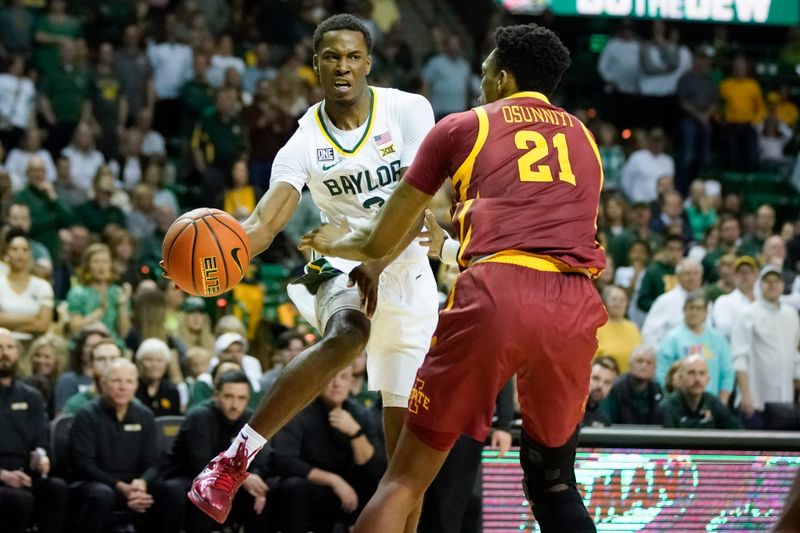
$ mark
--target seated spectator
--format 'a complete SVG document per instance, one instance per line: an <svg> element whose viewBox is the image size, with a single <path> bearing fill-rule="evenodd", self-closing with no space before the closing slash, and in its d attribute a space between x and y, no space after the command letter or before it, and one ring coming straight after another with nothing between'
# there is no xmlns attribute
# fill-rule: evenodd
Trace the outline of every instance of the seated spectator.
<svg viewBox="0 0 800 533"><path fill-rule="evenodd" d="M719 230L716 225L706 229L701 241L694 241L685 257L702 263L705 256L709 251L717 249L719 244Z"/></svg>
<svg viewBox="0 0 800 533"><path fill-rule="evenodd" d="M729 339L731 334L732 326L741 310L756 299L755 294L755 286L758 275L758 262L750 256L741 256L734 261L734 282L735 288L731 293L721 296L713 303L712 322L713 326Z"/></svg>
<svg viewBox="0 0 800 533"><path fill-rule="evenodd" d="M616 286L609 286L604 290L602 295L608 314L608 321L597 330L598 347L596 354L600 356L608 356L614 359L621 372L627 372L627 363L634 348L641 344L641 338L638 327L632 321L625 318L628 300L624 290Z"/></svg>
<svg viewBox="0 0 800 533"><path fill-rule="evenodd" d="M160 489L164 486L154 479L157 455L156 446L156 429L153 414L148 408L133 401L138 379L135 365L126 359L118 359L108 366L100 380L102 394L76 413L69 437L69 456L72 462L74 482L70 486L71 497L77 506L76 530L87 533L102 533L110 524L114 510L129 510L135 513L137 522L143 522L147 531L168 533L178 531L172 510L176 504L169 499L169 493Z"/></svg>
<svg viewBox="0 0 800 533"><path fill-rule="evenodd" d="M98 396L100 389L99 381L105 369L114 361L124 356L118 345L110 338L101 339L91 350L90 355L91 370L93 378L93 384L89 387L81 391L76 393L68 399L61 410L61 414L74 414L83 407L91 402Z"/></svg>
<svg viewBox="0 0 800 533"><path fill-rule="evenodd" d="M619 374L619 370L616 359L606 356L600 356L595 358L592 364L590 379L589 392L586 405L584 418L582 422L583 426L599 427L606 426L611 424L611 423L605 410L599 408L603 400L607 397Z"/></svg>
<svg viewBox="0 0 800 533"><path fill-rule="evenodd" d="M55 414L54 401L54 394L56 382L65 369L67 361L67 345L59 335L46 334L32 341L27 353L27 363L30 367L29 376L22 380L27 384L37 389L42 395L46 404L49 418L53 418Z"/></svg>
<svg viewBox="0 0 800 533"><path fill-rule="evenodd" d="M284 533L304 533L310 530L329 531L335 522L344 521L353 524L361 510L374 492L386 466L385 456L379 435L380 430L372 425L364 410L348 397L352 378L351 370L348 366L331 379L316 400L297 415L273 438L275 472L282 478L271 491L270 497L275 505L279 527Z"/></svg>
<svg viewBox="0 0 800 533"><path fill-rule="evenodd" d="M20 346L7 329L0 329L0 435L0 513L3 523L2 531L10 533L24 533L35 524L40 533L60 533L67 510L67 486L61 478L49 477L50 463L46 453L48 442L48 419L44 401L39 392L17 379L17 371L20 354Z"/></svg>
<svg viewBox="0 0 800 533"><path fill-rule="evenodd" d="M626 161L624 152L619 143L619 136L617 130L614 125L609 122L602 122L599 127L598 132L598 147L603 165L604 178L603 191L618 191L620 187L621 174Z"/></svg>
<svg viewBox="0 0 800 533"><path fill-rule="evenodd" d="M176 385L179 392L181 407L181 412L186 412L189 406L191 390L200 376L204 374L208 375L211 352L199 346L195 346L188 349L186 353L186 371L185 376L182 382Z"/></svg>
<svg viewBox="0 0 800 533"><path fill-rule="evenodd" d="M190 411L186 416L170 452L161 462L158 469L158 476L173 493L173 499L180 504L170 511L180 517L185 516L184 531L195 533L208 533L219 528L212 520L195 506L187 503L185 495L190 489L193 479L219 451L227 449L253 412L248 407L250 388L248 378L241 371L229 371L222 374L217 381L212 401L200 405ZM232 510L228 519L229 523L244 524L245 532L266 532L268 527L265 505L269 489L267 485L269 447L261 450L249 468L249 475L235 497Z"/></svg>
<svg viewBox="0 0 800 533"><path fill-rule="evenodd" d="M97 322L86 325L79 331L74 341L74 345L70 351L69 358L68 370L59 377L56 383L54 394L54 406L56 415L60 413L68 399L75 394L86 390L92 387L93 379L91 356L91 349L109 334L108 329L101 323Z"/></svg>
<svg viewBox="0 0 800 533"><path fill-rule="evenodd" d="M53 271L53 260L47 247L37 241L28 238L33 261L32 272L36 275L44 279L49 279ZM29 206L22 203L12 203L7 212L7 217L8 225L12 227L17 228L25 232L26 236L30 233L33 223Z"/></svg>
<svg viewBox="0 0 800 533"><path fill-rule="evenodd" d="M271 368L264 373L260 380L261 391L266 394L275 382L282 371L286 366L306 348L306 343L303 335L296 331L291 330L281 333L275 341L275 347L277 354L278 362Z"/></svg>
<svg viewBox="0 0 800 533"><path fill-rule="evenodd" d="M257 393L261 391L260 380L262 376L261 365L257 358L246 354L249 344L247 340L243 335L233 332L230 332L221 334L215 341L215 350L216 357L212 358L211 365L213 367L219 363L226 361L233 361L239 364L250 380L252 390Z"/></svg>
<svg viewBox="0 0 800 533"><path fill-rule="evenodd" d="M652 231L650 226L653 216L652 206L648 203L644 202L638 202L631 205L631 213L630 228L637 240L641 240L646 242L650 250L654 253L662 249L665 245L665 239L662 235Z"/></svg>
<svg viewBox="0 0 800 533"><path fill-rule="evenodd" d="M717 221L717 213L711 202L711 198L707 196L704 182L700 180L696 180L691 183L689 190L689 197L685 203L684 208L686 219L688 221L692 236L692 240L699 242L703 240L708 229L716 225Z"/></svg>
<svg viewBox="0 0 800 533"><path fill-rule="evenodd" d="M271 54L270 45L266 42L260 42L256 44L254 51L255 55L255 63L245 69L243 77L243 84L244 90L252 94L256 94L257 86L262 80L273 80L277 74L277 69L271 64Z"/></svg>
<svg viewBox="0 0 800 533"><path fill-rule="evenodd" d="M145 168L141 183L148 186L154 191L153 203L156 207L165 205L171 208L174 213L180 212L180 208L176 196L170 189L165 187L164 180L164 168L163 164L157 161L150 161Z"/></svg>
<svg viewBox="0 0 800 533"><path fill-rule="evenodd" d="M677 374L677 387L675 391L667 395L658 406L656 414L656 422L668 428L727 429L740 429L741 426L736 418L721 401L708 391L710 378L708 366L703 354L692 354L682 359Z"/></svg>
<svg viewBox="0 0 800 533"><path fill-rule="evenodd" d="M642 281L646 269L650 261L651 251L647 241L643 240L636 240L630 246L628 250L628 260L629 266L618 267L615 271L614 283L625 290L629 303L627 313L629 318L640 328L644 321L646 314L641 311L636 304L639 297Z"/></svg>
<svg viewBox="0 0 800 533"><path fill-rule="evenodd" d="M22 230L13 228L5 234L5 258L10 270L5 274L0 274L0 327L12 330L12 335L19 340L30 340L36 335L44 334L49 328L52 321L54 302L53 287L46 281L32 275L33 260L29 241Z"/></svg>
<svg viewBox="0 0 800 533"><path fill-rule="evenodd" d="M32 222L29 233L30 238L45 245L52 259L57 258L59 249L59 230L68 227L72 221L72 214L68 207L60 201L53 184L47 181L45 165L42 159L37 156L32 156L29 160L26 173L28 180L27 186L14 196L14 202L27 205L32 216Z"/></svg>
<svg viewBox="0 0 800 533"><path fill-rule="evenodd" d="M234 55L234 44L231 35L222 35L218 40L214 54L211 56L210 67L206 75L207 80L213 87L218 88L223 86L226 71L231 68L237 71L240 75L244 74L246 67L244 60Z"/></svg>
<svg viewBox="0 0 800 533"><path fill-rule="evenodd" d="M765 240L760 257L758 258L761 265L772 265L779 269L783 278L785 287L784 294L789 294L791 288L798 274L796 269L791 267L786 264L786 258L787 254L786 243L780 235L773 235ZM758 286L755 291L758 292Z"/></svg>
<svg viewBox="0 0 800 533"><path fill-rule="evenodd" d="M87 200L87 190L78 186L73 182L71 174L71 164L69 158L63 155L59 155L56 160L56 178L54 184L57 196L69 209L73 209L82 204Z"/></svg>
<svg viewBox="0 0 800 533"><path fill-rule="evenodd" d="M72 287L67 294L68 309L70 316L70 330L79 331L85 324L101 320L113 335L123 339L128 333L130 328L130 315L129 302L131 294L131 285L120 286L113 283L114 275L110 250L106 244L91 244L83 254L79 276L80 283Z"/></svg>
<svg viewBox="0 0 800 533"><path fill-rule="evenodd" d="M164 137L158 132L152 129L153 117L151 110L145 107L140 110L136 115L136 127L141 137L141 152L142 156L159 160L166 158L166 142Z"/></svg>
<svg viewBox="0 0 800 533"><path fill-rule="evenodd" d="M31 127L26 130L21 148L15 148L10 150L5 161L5 168L10 172L12 179L12 186L15 192L23 189L27 183L25 179L29 161L34 156L41 158L45 168L45 175L48 181L53 182L56 180L56 168L50 152L42 148L41 143L41 131L35 127Z"/></svg>
<svg viewBox="0 0 800 533"><path fill-rule="evenodd" d="M800 319L796 310L779 300L785 287L780 269L773 265L765 265L758 276L761 294L756 301L745 307L739 314L733 326L731 336L731 348L734 368L740 392L738 405L744 426L749 429L764 429L764 405L771 402L780 403L795 403L800 385L800 354L797 349L800 342Z"/></svg>
<svg viewBox="0 0 800 533"><path fill-rule="evenodd" d="M748 255L752 257L759 257L763 250L764 245L767 239L775 233L775 229L776 217L775 210L771 205L763 204L757 208L755 219L755 227L751 227L752 231L748 231L742 241L738 251L738 255Z"/></svg>
<svg viewBox="0 0 800 533"><path fill-rule="evenodd" d="M640 345L633 351L629 363L629 372L621 375L615 382L608 395L602 402L600 407L605 413L609 422L613 424L654 424L656 407L663 398L661 386L654 381L656 361L656 355L653 349L646 345Z"/></svg>
<svg viewBox="0 0 800 533"><path fill-rule="evenodd" d="M718 272L718 278L716 282L709 284L704 287L705 295L711 305L720 297L731 293L736 288L735 279L735 272L736 256L731 253L720 258L717 266Z"/></svg>
<svg viewBox="0 0 800 533"><path fill-rule="evenodd" d="M678 280L677 285L671 290L658 297L648 313L642 328L642 337L648 345L658 347L664 336L670 331L682 323L683 317L682 312L687 294L700 289L702 280L702 266L697 262L685 258L676 268L676 273Z"/></svg>
<svg viewBox="0 0 800 533"><path fill-rule="evenodd" d="M215 337L211 331L210 319L206 311L206 306L204 300L198 297L190 297L185 299L181 307L181 313L179 319L178 331L177 335L185 345L187 350L193 347L202 347L210 353L214 352Z"/></svg>
<svg viewBox="0 0 800 533"><path fill-rule="evenodd" d="M137 184L141 181L145 164L144 157L142 153L142 134L137 128L132 128L123 132L120 139L118 159L109 162L108 166L118 185L125 190L129 191Z"/></svg>
<svg viewBox="0 0 800 533"><path fill-rule="evenodd" d="M720 217L718 225L720 241L718 247L714 250L708 250L702 260L702 264L704 271L704 281L708 283L716 281L718 273L717 267L721 257L727 254L742 255L737 253L740 242L741 230L739 220L734 216L729 214L725 214Z"/></svg>
<svg viewBox="0 0 800 533"><path fill-rule="evenodd" d="M123 284L128 282L132 286L136 285L143 279L143 274L135 261L136 240L131 233L123 229L110 231L107 241L112 254L112 260L114 271L120 274L120 280Z"/></svg>
<svg viewBox="0 0 800 533"><path fill-rule="evenodd" d="M646 135L646 148L640 149L632 153L623 167L620 182L623 192L630 202L653 202L657 200L657 181L662 177L666 176L672 178L675 172L674 160L664 152L666 142L663 130L655 128Z"/></svg>
<svg viewBox="0 0 800 533"><path fill-rule="evenodd" d="M105 165L101 165L97 170L93 180L93 198L75 209L75 217L93 233L102 234L110 224L122 229L127 228L127 221L125 213L118 207L112 203L112 198L117 189L113 175Z"/></svg>
<svg viewBox="0 0 800 533"><path fill-rule="evenodd" d="M763 122L756 127L758 138L758 152L759 158L762 164L778 165L782 163L788 162L789 158L784 153L784 148L791 139L793 135L793 130L781 122L774 113L770 113L766 117Z"/></svg>
<svg viewBox="0 0 800 533"><path fill-rule="evenodd" d="M170 360L173 356L169 348L165 342L157 338L146 338L139 346L135 355L135 359L139 372L139 384L136 396L142 403L153 411L154 416L180 415L180 400L178 390L174 384L170 381L167 372Z"/></svg>
<svg viewBox="0 0 800 533"><path fill-rule="evenodd" d="M242 221L250 215L254 210L260 194L254 188L250 183L247 164L246 160L238 160L233 166L231 171L232 179L232 187L226 190L224 194L223 209L237 219Z"/></svg>
<svg viewBox="0 0 800 533"><path fill-rule="evenodd" d="M665 236L674 235L680 237L684 243L690 242L693 240L691 228L684 212L683 205L683 200L680 194L676 191L668 191L663 196L659 215L651 221L651 228L654 232L659 233Z"/></svg>
<svg viewBox="0 0 800 533"><path fill-rule="evenodd" d="M99 170L105 163L105 159L101 153L95 147L95 141L93 132L88 124L82 122L75 130L74 136L71 144L63 149L62 155L68 158L70 163L72 181L79 187L89 190L92 186L93 181L97 175Z"/></svg>
<svg viewBox="0 0 800 533"><path fill-rule="evenodd" d="M627 229L627 205L623 198L618 194L611 194L605 197L603 209L604 217L604 221L602 225L602 236L604 239L604 247L613 259L616 266L623 266L628 264L628 251L632 243L635 239L635 235L631 230Z"/></svg>
<svg viewBox="0 0 800 533"><path fill-rule="evenodd" d="M638 299L636 303L638 308L645 313L649 312L653 304L658 297L676 286L675 268L682 260L684 252L683 240L678 236L672 235L667 240L666 247L658 254L645 270Z"/></svg>
<svg viewBox="0 0 800 533"><path fill-rule="evenodd" d="M733 390L734 378L729 345L723 334L706 324L708 315L708 302L701 291L687 293L683 309L684 323L671 330L663 339L659 345L656 369L656 381L665 386L667 372L672 364L691 355L701 355L707 364L706 372L708 376L707 392L718 397L722 403L726 404Z"/></svg>

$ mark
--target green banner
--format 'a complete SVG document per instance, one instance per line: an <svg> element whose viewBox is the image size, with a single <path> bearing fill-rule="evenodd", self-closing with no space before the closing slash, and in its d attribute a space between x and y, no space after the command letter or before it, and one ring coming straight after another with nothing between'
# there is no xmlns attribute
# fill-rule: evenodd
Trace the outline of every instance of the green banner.
<svg viewBox="0 0 800 533"><path fill-rule="evenodd" d="M556 15L626 17L648 19L661 19L715 23L746 24L762 24L788 26L800 23L800 0L551 0L551 9Z"/></svg>

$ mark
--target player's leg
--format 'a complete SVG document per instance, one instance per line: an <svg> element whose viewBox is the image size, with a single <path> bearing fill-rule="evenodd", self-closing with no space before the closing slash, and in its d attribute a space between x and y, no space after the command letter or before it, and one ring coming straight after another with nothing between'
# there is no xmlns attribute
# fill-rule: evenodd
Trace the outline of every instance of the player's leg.
<svg viewBox="0 0 800 533"><path fill-rule="evenodd" d="M259 405L255 413L233 441L230 448L211 461L195 479L188 495L190 500L203 511L220 523L224 523L230 510L236 492L247 476L247 468L250 462L264 445L267 438L271 437L304 407L314 399L335 374L352 362L363 352L369 336L370 326L369 321L362 312L349 309L342 309L333 313L325 323L325 333L318 343L304 351L289 363Z"/></svg>
<svg viewBox="0 0 800 533"><path fill-rule="evenodd" d="M380 483L376 492L359 517L354 529L355 533L400 533L407 530L405 526L410 516L420 504L425 491L435 477L448 455L448 451L434 448L425 443L406 426L401 432L397 446L386 473ZM446 448L450 448L458 435L454 433L443 434Z"/></svg>
<svg viewBox="0 0 800 533"><path fill-rule="evenodd" d="M524 473L523 486L534 514L543 532L595 532L595 527L584 506L576 485L574 467L578 427L587 395L591 361L596 351L596 329L605 322L605 311L590 280L582 276L530 271L521 282L526 286L534 288L538 298L541 320L536 318L531 322L528 353L518 372L518 384L523 426L520 460Z"/></svg>
<svg viewBox="0 0 800 533"><path fill-rule="evenodd" d="M383 423L388 460L391 460L394 454L402 431L405 418L407 411L407 407L387 406L384 402L383 412ZM422 508L422 501L420 500L418 505L409 513L404 530L405 533L412 533L416 532ZM388 397L396 397L396 395L384 394L384 401ZM406 396L405 403L407 405L408 398Z"/></svg>

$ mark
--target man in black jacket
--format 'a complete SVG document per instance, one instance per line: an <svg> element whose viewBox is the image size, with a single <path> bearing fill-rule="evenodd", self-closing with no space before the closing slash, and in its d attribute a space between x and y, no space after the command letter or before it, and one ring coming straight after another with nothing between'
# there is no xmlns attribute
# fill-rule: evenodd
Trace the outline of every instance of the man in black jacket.
<svg viewBox="0 0 800 533"><path fill-rule="evenodd" d="M590 378L590 387L585 410L582 426L601 427L609 425L611 423L606 411L600 408L601 403L608 395L619 373L619 368L615 359L609 356L597 356L592 363L592 368Z"/></svg>
<svg viewBox="0 0 800 533"><path fill-rule="evenodd" d="M336 522L354 523L362 508L373 494L386 467L386 458L379 432L364 409L355 400L348 398L353 379L352 368L348 366L335 376L316 399L293 419L274 437L275 469L281 479L271 492L272 506L279 515L279 530L285 533L305 533L309 531L329 531Z"/></svg>
<svg viewBox="0 0 800 533"><path fill-rule="evenodd" d="M187 500L185 496L195 475L214 457L217 450L226 449L253 413L247 407L251 393L249 380L242 371L226 371L217 378L213 398L194 407L187 413L171 451L162 461L158 469L158 477L164 480L172 496L171 501L178 503L171 510L176 516L182 516L185 509L185 532L204 533L217 529L213 520L193 505L185 505ZM269 447L261 450L249 468L250 474L235 498L228 522L244 523L246 532L267 532L267 514L265 506L268 489L266 482Z"/></svg>
<svg viewBox="0 0 800 533"><path fill-rule="evenodd" d="M69 451L75 480L71 486L71 494L77 506L77 530L83 533L102 533L110 525L113 511L126 509L135 513L137 523L144 532L177 532L179 519L174 518L171 511L174 505L159 482L153 481L157 457L155 424L153 414L148 408L133 400L138 378L136 367L126 359L117 359L108 365L101 379L101 396L77 411L70 433Z"/></svg>
<svg viewBox="0 0 800 533"><path fill-rule="evenodd" d="M600 408L604 410L611 424L625 424L648 425L658 424L655 419L656 409L663 397L662 389L659 384L654 381L656 361L655 351L650 346L641 345L633 350L629 362L629 372L621 375L616 381L608 396L603 401Z"/></svg>
<svg viewBox="0 0 800 533"><path fill-rule="evenodd" d="M24 533L29 525L36 522L39 533L58 533L61 529L66 512L68 491L65 482L58 478L47 477L50 467L49 459L44 451L46 447L48 422L44 399L38 391L16 379L17 364L20 354L19 345L7 329L0 328L0 530L10 533Z"/></svg>

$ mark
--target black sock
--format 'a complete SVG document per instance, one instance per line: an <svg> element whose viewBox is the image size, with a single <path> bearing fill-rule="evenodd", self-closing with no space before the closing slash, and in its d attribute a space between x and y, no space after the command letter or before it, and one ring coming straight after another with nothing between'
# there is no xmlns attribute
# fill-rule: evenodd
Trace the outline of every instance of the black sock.
<svg viewBox="0 0 800 533"><path fill-rule="evenodd" d="M595 533L596 529L575 486L570 486L567 490L556 492L540 491L532 505L533 513L543 533Z"/></svg>

